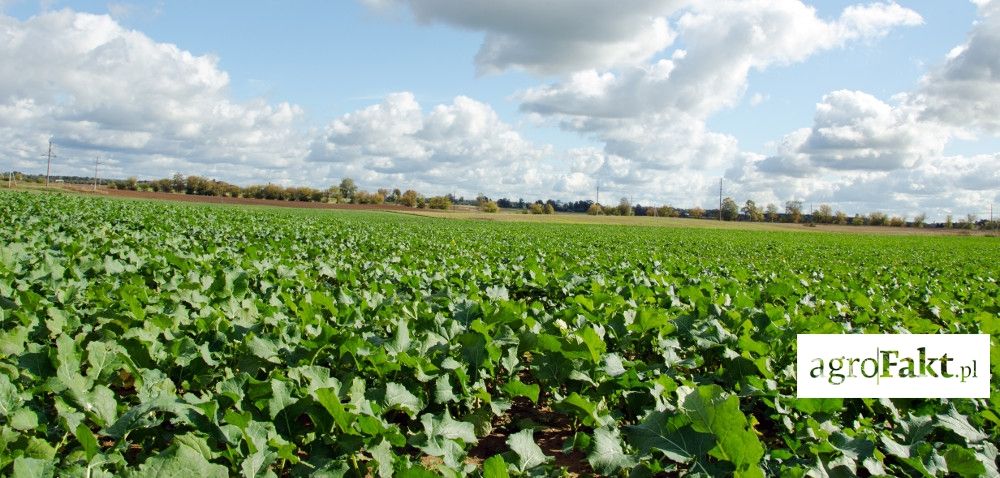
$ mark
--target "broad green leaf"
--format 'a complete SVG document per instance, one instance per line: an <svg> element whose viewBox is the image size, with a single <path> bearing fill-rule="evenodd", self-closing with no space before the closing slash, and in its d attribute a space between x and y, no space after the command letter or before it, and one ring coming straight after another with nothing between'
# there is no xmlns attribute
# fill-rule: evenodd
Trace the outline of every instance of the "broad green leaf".
<svg viewBox="0 0 1000 478"><path fill-rule="evenodd" d="M508 437L507 443L511 450L517 455L518 459L515 465L518 471L524 472L548 461L549 459L542 451L533 438L533 431L530 429L524 429Z"/></svg>
<svg viewBox="0 0 1000 478"><path fill-rule="evenodd" d="M397 409L405 412L412 418L420 411L422 410L424 406L421 400L413 394L402 385L394 382L388 382L385 387L385 394L383 403L386 409Z"/></svg>
<svg viewBox="0 0 1000 478"><path fill-rule="evenodd" d="M175 444L163 453L149 457L133 475L137 477L160 478L227 478L230 474L225 466L209 462L199 451L182 444Z"/></svg>
<svg viewBox="0 0 1000 478"><path fill-rule="evenodd" d="M758 465L764 453L763 446L754 432L750 429L746 418L739 408L739 399L732 395L727 396L718 385L705 385L692 390L682 400L682 411L691 419L693 429L698 432L710 433L716 437L717 445L711 452L718 458L732 462L739 471L759 469Z"/></svg>
<svg viewBox="0 0 1000 478"><path fill-rule="evenodd" d="M13 463L13 471L12 478L50 478L55 476L55 463L47 459L40 459L24 457L17 457Z"/></svg>
<svg viewBox="0 0 1000 478"><path fill-rule="evenodd" d="M483 478L509 478L509 475L506 463L501 455L496 455L489 458L483 462Z"/></svg>
<svg viewBox="0 0 1000 478"><path fill-rule="evenodd" d="M946 449L944 455L950 473L954 473L963 477L976 477L985 475L986 471L986 467L977 458L975 452L967 448L956 445L949 445Z"/></svg>
<svg viewBox="0 0 1000 478"><path fill-rule="evenodd" d="M524 397L529 399L533 402L537 403L540 391L540 388L538 384L524 384L519 378L515 378L504 385L503 389L509 397Z"/></svg>
<svg viewBox="0 0 1000 478"><path fill-rule="evenodd" d="M619 470L634 466L636 463L635 459L625 453L621 444L619 433L617 429L600 428L593 431L592 451L588 455L588 461L594 470L602 474L609 475L616 474Z"/></svg>

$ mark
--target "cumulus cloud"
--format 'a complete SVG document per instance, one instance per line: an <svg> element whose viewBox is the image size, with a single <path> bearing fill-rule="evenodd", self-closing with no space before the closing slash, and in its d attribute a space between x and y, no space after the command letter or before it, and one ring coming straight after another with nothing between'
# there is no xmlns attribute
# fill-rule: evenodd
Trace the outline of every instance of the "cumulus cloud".
<svg viewBox="0 0 1000 478"><path fill-rule="evenodd" d="M980 1L979 5L980 19L973 27L966 42L952 50L944 63L923 78L921 87L914 96L913 101L925 108L924 117L968 129L975 133L984 133L994 136L1000 135L1000 80L1000 19L1000 3Z"/></svg>
<svg viewBox="0 0 1000 478"><path fill-rule="evenodd" d="M827 94L817 106L813 128L796 131L785 137L780 144L778 154L763 161L761 167L767 172L796 176L811 174L818 168L853 170L888 171L916 166L923 161L940 155L949 137L948 129L918 119L919 111L909 105L892 106L864 92L841 90Z"/></svg>
<svg viewBox="0 0 1000 478"><path fill-rule="evenodd" d="M485 33L485 38L475 59L477 69L482 73L493 73L514 68L545 74L556 74L597 67L601 68L644 61L671 44L675 36L666 19L687 1L680 0L631 0L625 9L619 3L602 0L551 0L542 2L531 0L498 1L486 0L451 1L447 0L362 0L371 7L381 11L392 6L404 6L412 11L418 22L440 22Z"/></svg>
<svg viewBox="0 0 1000 478"><path fill-rule="evenodd" d="M125 29L109 16L80 13L68 10L47 12L23 21L0 15L0 107L0 126L9 140L4 145L9 155L23 158L17 166L28 167L50 136L58 147L77 151L63 156L62 167L73 168L74 158L89 150L110 151L133 162L129 172L143 171L142 165L155 166L166 157L177 158L177 167L186 164L205 171L227 164L249 169L282 168L304 155L296 124L303 111L288 103L270 104L261 100L239 103L228 98L229 78L212 56L198 56L167 43L158 43L139 32ZM62 174L80 173L63 169ZM92 162L89 152L84 164Z"/></svg>
<svg viewBox="0 0 1000 478"><path fill-rule="evenodd" d="M329 178L353 176L367 183L419 188L427 192L459 191L465 193L513 194L518 192L551 190L551 182L561 179L555 168L545 162L551 153L550 148L531 144L509 125L503 122L489 105L463 96L456 97L450 104L437 105L425 113L411 92L389 94L382 102L342 116L331 123L312 145L308 159Z"/></svg>

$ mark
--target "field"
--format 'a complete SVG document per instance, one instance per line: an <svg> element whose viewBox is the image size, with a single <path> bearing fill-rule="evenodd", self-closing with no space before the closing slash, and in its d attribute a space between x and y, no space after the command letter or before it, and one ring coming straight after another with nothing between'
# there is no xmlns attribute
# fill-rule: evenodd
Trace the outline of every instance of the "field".
<svg viewBox="0 0 1000 478"><path fill-rule="evenodd" d="M992 334L992 374L1000 374L1000 241L990 237L853 235L789 231L461 220L361 211L291 210L119 200L71 195L0 191L0 475L25 476L530 476L599 475L636 477L677 475L740 476L997 476L997 446L1000 441L1000 391L994 379L991 400L796 399L794 370L796 333L959 332Z"/></svg>

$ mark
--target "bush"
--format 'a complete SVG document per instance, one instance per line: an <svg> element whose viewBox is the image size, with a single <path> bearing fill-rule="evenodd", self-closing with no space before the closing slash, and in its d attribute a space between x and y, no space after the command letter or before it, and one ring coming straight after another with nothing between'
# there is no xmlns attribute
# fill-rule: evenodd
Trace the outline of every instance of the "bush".
<svg viewBox="0 0 1000 478"><path fill-rule="evenodd" d="M550 215L555 213L555 211L554 206L550 203L546 203L544 207L544 214L546 214Z"/></svg>
<svg viewBox="0 0 1000 478"><path fill-rule="evenodd" d="M452 205L451 201L448 197L444 196L436 196L428 199L427 207L431 209L436 209L445 210L450 209Z"/></svg>
<svg viewBox="0 0 1000 478"><path fill-rule="evenodd" d="M489 201L485 201L480 204L480 210L485 213L498 213L499 208L496 202L491 200Z"/></svg>
<svg viewBox="0 0 1000 478"><path fill-rule="evenodd" d="M604 214L603 209L600 204L594 203L589 206L587 213L589 215L602 215Z"/></svg>
<svg viewBox="0 0 1000 478"><path fill-rule="evenodd" d="M543 214L544 212L543 206L539 203L534 203L530 205L528 209L531 214Z"/></svg>

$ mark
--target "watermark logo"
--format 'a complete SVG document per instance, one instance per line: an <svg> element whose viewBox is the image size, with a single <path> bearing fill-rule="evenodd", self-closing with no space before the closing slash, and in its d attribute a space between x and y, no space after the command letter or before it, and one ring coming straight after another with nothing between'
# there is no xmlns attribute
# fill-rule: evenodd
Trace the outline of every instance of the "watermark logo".
<svg viewBox="0 0 1000 478"><path fill-rule="evenodd" d="M797 339L797 398L990 398L990 336L985 334L798 334Z"/></svg>

